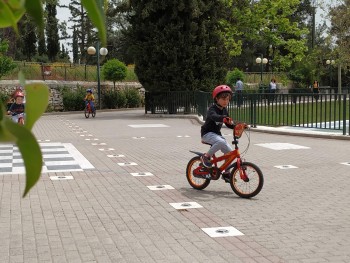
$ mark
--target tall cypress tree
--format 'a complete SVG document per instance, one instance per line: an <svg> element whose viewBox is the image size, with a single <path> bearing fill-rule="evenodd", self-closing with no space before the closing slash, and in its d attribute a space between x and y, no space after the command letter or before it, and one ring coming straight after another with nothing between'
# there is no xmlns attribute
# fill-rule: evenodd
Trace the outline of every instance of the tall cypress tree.
<svg viewBox="0 0 350 263"><path fill-rule="evenodd" d="M93 26L89 19L88 19L86 11L83 8L80 1L74 0L70 2L69 7L72 16L70 19L74 24L77 40L79 50L77 54L81 53L80 54L80 59L81 63L86 63L89 57L86 51L87 47L94 44L97 39L97 33L93 30Z"/></svg>
<svg viewBox="0 0 350 263"><path fill-rule="evenodd" d="M26 14L23 18L23 25L20 30L23 43L22 52L25 57L27 61L31 61L33 56L35 56L37 52L36 46L37 40L36 32L36 28L31 18L27 15Z"/></svg>
<svg viewBox="0 0 350 263"><path fill-rule="evenodd" d="M41 56L46 55L47 51L46 46L46 42L44 33L42 33L38 32L38 54Z"/></svg>
<svg viewBox="0 0 350 263"><path fill-rule="evenodd" d="M73 30L72 43L73 62L74 63L78 63L79 61L79 53L78 38L77 33L75 28L77 27L73 26Z"/></svg>
<svg viewBox="0 0 350 263"><path fill-rule="evenodd" d="M57 13L56 8L57 4L57 0L49 0L46 2L47 22L46 26L47 44L47 49L48 57L50 61L55 61L60 51L59 37L58 30L58 20L56 17Z"/></svg>
<svg viewBox="0 0 350 263"><path fill-rule="evenodd" d="M139 80L146 90L212 90L215 85L223 83L227 70L228 53L219 34L219 21L223 6L220 1L200 0L188 0L164 1L154 0L146 1L130 0L131 10L129 20L131 27L129 34L129 44L135 60L135 70Z"/></svg>

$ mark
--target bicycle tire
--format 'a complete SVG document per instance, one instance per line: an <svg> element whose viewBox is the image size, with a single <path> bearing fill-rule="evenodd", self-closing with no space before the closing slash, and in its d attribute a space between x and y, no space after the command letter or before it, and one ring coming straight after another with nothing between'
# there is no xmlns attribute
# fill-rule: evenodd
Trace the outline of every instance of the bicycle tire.
<svg viewBox="0 0 350 263"><path fill-rule="evenodd" d="M256 196L262 189L264 183L264 179L263 174L259 167L256 165L252 163L248 162L242 162L241 167L242 168L246 169L246 173L249 179L249 182L246 182L241 179L240 174L240 170L235 166L230 175L230 184L233 191L239 196L243 198L250 198Z"/></svg>
<svg viewBox="0 0 350 263"><path fill-rule="evenodd" d="M92 111L92 117L94 118L96 115L96 110Z"/></svg>
<svg viewBox="0 0 350 263"><path fill-rule="evenodd" d="M86 107L85 106L84 114L86 118L89 118L90 113L88 108Z"/></svg>
<svg viewBox="0 0 350 263"><path fill-rule="evenodd" d="M195 156L197 157L194 157L188 162L186 170L186 176L189 183L194 189L198 190L202 190L206 188L210 183L210 180L208 179L194 177L193 172L194 169L198 168L201 163L200 157L199 156Z"/></svg>

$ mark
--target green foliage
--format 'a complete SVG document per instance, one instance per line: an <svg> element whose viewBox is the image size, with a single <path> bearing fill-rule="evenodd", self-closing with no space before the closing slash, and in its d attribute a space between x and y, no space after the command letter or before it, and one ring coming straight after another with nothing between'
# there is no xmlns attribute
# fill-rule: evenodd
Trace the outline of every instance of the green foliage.
<svg viewBox="0 0 350 263"><path fill-rule="evenodd" d="M128 108L132 108L139 107L141 104L141 96L138 91L139 90L133 89L125 89L125 94L127 102L127 106Z"/></svg>
<svg viewBox="0 0 350 263"><path fill-rule="evenodd" d="M56 61L58 55L60 50L59 42L58 27L58 22L56 17L57 13L56 9L57 1L58 0L50 0L52 1L47 1L46 5L47 19L46 25L47 45L47 50L48 54L47 54L50 61Z"/></svg>
<svg viewBox="0 0 350 263"><path fill-rule="evenodd" d="M301 67L289 71L288 75L289 79L293 81L293 87L296 88L304 88L311 84L309 79L307 75L308 75L306 71L307 71L307 68Z"/></svg>
<svg viewBox="0 0 350 263"><path fill-rule="evenodd" d="M84 88L80 87L79 87L75 90L65 87L62 91L63 107L65 111L75 111L84 110L85 106L85 104L84 99L86 94L86 90Z"/></svg>
<svg viewBox="0 0 350 263"><path fill-rule="evenodd" d="M107 80L113 81L114 85L114 89L115 87L115 82L123 80L127 75L127 68L125 64L117 59L110 59L112 60L108 60L104 65L102 71L104 78Z"/></svg>
<svg viewBox="0 0 350 263"><path fill-rule="evenodd" d="M13 27L17 33L17 24L24 14L27 13L33 18L35 23L41 31L44 29L44 18L42 4L42 0L0 0L0 28ZM107 37L105 25L105 12L106 4L102 5L100 1L81 0L81 4L87 12L89 18L97 29L99 36L101 42L104 47L107 43ZM47 1L51 3L55 1Z"/></svg>
<svg viewBox="0 0 350 263"><path fill-rule="evenodd" d="M8 44L6 41L2 41L0 38L0 78L5 75L12 71L12 70L16 68L16 64L14 64L12 58L5 56L5 54L8 49Z"/></svg>
<svg viewBox="0 0 350 263"><path fill-rule="evenodd" d="M123 90L119 90L118 92L117 90L117 107L120 108L125 108L127 104L127 99L126 94Z"/></svg>
<svg viewBox="0 0 350 263"><path fill-rule="evenodd" d="M5 107L11 96L10 95L10 94L5 93L1 92L0 93L0 104L5 105Z"/></svg>
<svg viewBox="0 0 350 263"><path fill-rule="evenodd" d="M228 85L232 88L234 87L238 79L241 79L244 83L244 80L245 76L243 72L237 68L233 69L235 70L230 71L227 73L225 81L227 85Z"/></svg>
<svg viewBox="0 0 350 263"><path fill-rule="evenodd" d="M254 61L259 52L270 60L273 60L273 64L267 66L273 66L274 71L286 70L292 67L294 62L301 62L307 51L307 40L308 30L303 21L306 21L305 14L308 10L302 10L301 6L310 6L307 1L293 0L277 0L273 1L267 0L256 1L240 0L225 0L226 8L221 22L222 26L222 37L232 56L239 57L235 62L235 66L242 68L246 67L245 62L251 68L258 68Z"/></svg>
<svg viewBox="0 0 350 263"><path fill-rule="evenodd" d="M125 92L122 90L118 90L116 91L109 91L105 92L102 96L102 101L104 106L109 109L123 108L126 106L127 102L127 100Z"/></svg>
<svg viewBox="0 0 350 263"><path fill-rule="evenodd" d="M224 80L227 69L228 54L219 31L219 19L221 19L224 8L221 1L198 1L194 0L184 1L141 1L133 0L129 1L131 10L129 18L131 26L128 36L129 51L133 53L135 62L135 71L140 82L147 91L210 90L216 85Z"/></svg>
<svg viewBox="0 0 350 263"><path fill-rule="evenodd" d="M109 91L111 90L104 92L102 95L102 102L105 108L112 109L113 109L117 108L117 92L115 91Z"/></svg>

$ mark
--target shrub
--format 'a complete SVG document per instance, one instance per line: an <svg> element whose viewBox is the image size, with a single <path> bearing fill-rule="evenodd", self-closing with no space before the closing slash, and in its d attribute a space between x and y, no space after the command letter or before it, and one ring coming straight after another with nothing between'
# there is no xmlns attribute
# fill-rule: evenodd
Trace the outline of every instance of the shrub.
<svg viewBox="0 0 350 263"><path fill-rule="evenodd" d="M126 107L127 101L126 95L124 91L117 91L117 106L118 108L122 108Z"/></svg>
<svg viewBox="0 0 350 263"><path fill-rule="evenodd" d="M78 87L75 91L68 88L64 87L62 91L63 93L63 97L62 95L63 101L63 106L65 111L71 111L84 110L85 106L84 98L85 96L85 89Z"/></svg>
<svg viewBox="0 0 350 263"><path fill-rule="evenodd" d="M117 106L117 92L113 91L106 91L106 92L102 94L102 102L105 108L111 109L115 109Z"/></svg>
<svg viewBox="0 0 350 263"><path fill-rule="evenodd" d="M244 76L245 76L243 72L236 68L233 70L228 72L225 79L226 84L232 88L235 86L238 79L239 77L244 83Z"/></svg>
<svg viewBox="0 0 350 263"><path fill-rule="evenodd" d="M128 108L132 108L139 107L141 104L141 96L138 91L139 90L133 89L126 89L125 92L126 97L127 101L127 106Z"/></svg>
<svg viewBox="0 0 350 263"><path fill-rule="evenodd" d="M5 109L7 110L12 103L10 101L10 96L11 98L10 94L4 92L0 92L0 102L3 106L4 104Z"/></svg>

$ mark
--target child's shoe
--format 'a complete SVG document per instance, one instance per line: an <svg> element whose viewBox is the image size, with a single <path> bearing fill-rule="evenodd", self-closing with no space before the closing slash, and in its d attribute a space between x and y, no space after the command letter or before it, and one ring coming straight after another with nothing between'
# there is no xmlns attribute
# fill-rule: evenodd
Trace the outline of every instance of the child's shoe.
<svg viewBox="0 0 350 263"><path fill-rule="evenodd" d="M205 167L211 167L212 165L212 164L209 157L207 157L204 153L200 158L202 162Z"/></svg>

